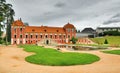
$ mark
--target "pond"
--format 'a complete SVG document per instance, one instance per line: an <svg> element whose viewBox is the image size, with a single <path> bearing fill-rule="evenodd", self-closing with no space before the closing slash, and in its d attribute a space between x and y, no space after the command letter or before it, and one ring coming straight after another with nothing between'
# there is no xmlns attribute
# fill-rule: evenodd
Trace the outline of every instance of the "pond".
<svg viewBox="0 0 120 73"><path fill-rule="evenodd" d="M85 51L90 50L101 50L108 49L108 47L107 46L97 45L99 46L94 46L82 45L73 45L63 44L61 45L57 45L58 48L66 48L66 49L71 51L76 50L87 50Z"/></svg>
<svg viewBox="0 0 120 73"><path fill-rule="evenodd" d="M73 46L72 48L75 50L98 50L109 49L107 47L101 46Z"/></svg>

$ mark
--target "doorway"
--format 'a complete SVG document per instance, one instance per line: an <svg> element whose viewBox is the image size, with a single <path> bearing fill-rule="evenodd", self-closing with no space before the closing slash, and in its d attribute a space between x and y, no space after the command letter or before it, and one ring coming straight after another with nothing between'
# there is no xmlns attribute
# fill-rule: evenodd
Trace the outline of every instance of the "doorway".
<svg viewBox="0 0 120 73"><path fill-rule="evenodd" d="M46 44L48 45L49 44L49 40L46 40Z"/></svg>

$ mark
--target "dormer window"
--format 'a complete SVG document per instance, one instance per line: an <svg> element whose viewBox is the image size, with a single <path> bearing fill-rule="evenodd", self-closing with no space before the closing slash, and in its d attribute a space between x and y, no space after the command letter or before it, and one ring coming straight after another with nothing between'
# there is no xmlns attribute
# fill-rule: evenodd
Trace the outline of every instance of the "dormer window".
<svg viewBox="0 0 120 73"><path fill-rule="evenodd" d="M47 31L45 30L44 30L45 32Z"/></svg>
<svg viewBox="0 0 120 73"><path fill-rule="evenodd" d="M59 32L59 30L56 31Z"/></svg>
<svg viewBox="0 0 120 73"><path fill-rule="evenodd" d="M32 29L32 33L33 32L36 30Z"/></svg>

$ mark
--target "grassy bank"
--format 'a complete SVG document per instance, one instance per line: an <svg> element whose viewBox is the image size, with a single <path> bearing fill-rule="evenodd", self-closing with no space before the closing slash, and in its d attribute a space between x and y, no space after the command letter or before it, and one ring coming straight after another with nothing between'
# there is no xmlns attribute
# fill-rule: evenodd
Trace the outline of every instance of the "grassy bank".
<svg viewBox="0 0 120 73"><path fill-rule="evenodd" d="M116 45L114 46L120 45L120 36L104 36L106 37L101 37L91 38L91 40L99 44L104 44L105 39L107 39L108 43L108 44L112 46L113 44L113 46Z"/></svg>
<svg viewBox="0 0 120 73"><path fill-rule="evenodd" d="M102 52L111 54L115 54L120 55L120 50L111 50L109 51L102 51Z"/></svg>

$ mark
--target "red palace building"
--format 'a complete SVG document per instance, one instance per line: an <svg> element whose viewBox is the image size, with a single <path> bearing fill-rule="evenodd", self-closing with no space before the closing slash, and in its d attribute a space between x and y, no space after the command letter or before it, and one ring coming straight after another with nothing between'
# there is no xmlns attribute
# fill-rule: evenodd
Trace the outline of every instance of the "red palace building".
<svg viewBox="0 0 120 73"><path fill-rule="evenodd" d="M13 22L11 26L11 44L39 44L37 43L42 44L66 44L70 43L70 39L73 37L76 37L76 30L73 24L68 23L63 26L65 27L57 27L41 26L31 26L25 25L21 20L17 20Z"/></svg>

